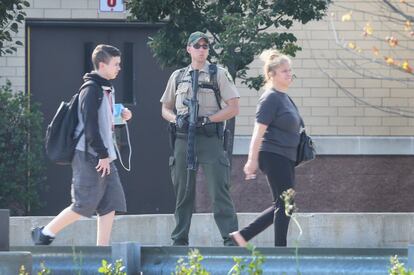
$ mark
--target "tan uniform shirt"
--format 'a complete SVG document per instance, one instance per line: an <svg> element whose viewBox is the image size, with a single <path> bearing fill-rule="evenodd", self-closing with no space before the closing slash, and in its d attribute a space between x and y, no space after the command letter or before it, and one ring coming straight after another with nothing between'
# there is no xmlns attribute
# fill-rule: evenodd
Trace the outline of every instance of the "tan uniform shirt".
<svg viewBox="0 0 414 275"><path fill-rule="evenodd" d="M191 74L192 68L190 64L184 71L180 82L176 90L176 84L177 78L180 74L180 69L173 72L168 81L165 91L160 100L163 103L175 102L175 106L178 114L180 115L188 113L188 108L183 103L184 99L191 98L192 94ZM228 72L224 68L217 66L217 81L222 101L221 103L222 109L225 105L224 101L227 101L233 98L240 98L239 94ZM209 116L219 111L219 107L212 89L203 88L199 88L197 96L199 103L199 112L198 116ZM208 82L210 81L209 68L209 63L206 63L200 71L199 78L199 83Z"/></svg>

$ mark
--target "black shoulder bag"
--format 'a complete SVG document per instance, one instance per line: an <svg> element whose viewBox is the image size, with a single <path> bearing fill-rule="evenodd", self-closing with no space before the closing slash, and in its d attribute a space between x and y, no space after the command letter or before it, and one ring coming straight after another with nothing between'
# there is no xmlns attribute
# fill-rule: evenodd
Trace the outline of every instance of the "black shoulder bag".
<svg viewBox="0 0 414 275"><path fill-rule="evenodd" d="M314 144L311 137L310 136L306 134L305 125L303 120L300 116L300 126L301 124L300 138L297 150L297 156L295 166L297 167L311 161L316 158L316 152ZM299 112L298 108L290 97L288 97L297 110L299 114Z"/></svg>

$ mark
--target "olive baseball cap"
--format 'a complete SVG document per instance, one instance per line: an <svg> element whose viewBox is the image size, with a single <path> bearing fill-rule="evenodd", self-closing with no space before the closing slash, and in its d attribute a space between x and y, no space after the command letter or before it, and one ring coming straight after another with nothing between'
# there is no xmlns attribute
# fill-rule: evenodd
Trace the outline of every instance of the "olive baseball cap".
<svg viewBox="0 0 414 275"><path fill-rule="evenodd" d="M187 45L192 45L196 43L201 39L205 39L208 44L209 42L208 36L205 33L198 31L191 33L188 39Z"/></svg>

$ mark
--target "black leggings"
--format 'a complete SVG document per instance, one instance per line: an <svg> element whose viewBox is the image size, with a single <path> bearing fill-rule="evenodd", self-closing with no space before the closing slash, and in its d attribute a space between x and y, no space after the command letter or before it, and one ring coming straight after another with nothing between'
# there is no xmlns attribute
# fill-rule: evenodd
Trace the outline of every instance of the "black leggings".
<svg viewBox="0 0 414 275"><path fill-rule="evenodd" d="M265 210L253 221L246 227L239 231L246 241L248 241L274 223L275 246L287 246L287 235L290 218L285 215L285 209L283 200L280 197L283 191L294 187L294 179L295 175L294 171L295 163L284 156L269 152L261 151L259 154L259 169L266 175L268 183L273 195L273 204Z"/></svg>

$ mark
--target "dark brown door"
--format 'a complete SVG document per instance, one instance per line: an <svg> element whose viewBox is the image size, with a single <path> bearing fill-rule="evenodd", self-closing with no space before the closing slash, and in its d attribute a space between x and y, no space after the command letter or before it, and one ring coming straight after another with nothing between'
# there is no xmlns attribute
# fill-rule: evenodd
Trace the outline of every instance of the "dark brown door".
<svg viewBox="0 0 414 275"><path fill-rule="evenodd" d="M90 55L95 46L102 43L114 45L122 51L122 71L114 83L116 91L116 101L123 104L133 112L133 118L129 124L132 150L131 171L126 171L116 162L126 194L129 214L152 213L172 213L174 206L174 196L169 175L168 160L169 151L166 124L161 117L159 100L163 92L171 70L161 70L147 45L148 37L156 31L157 27L153 25L134 23L95 21L90 22L34 21L28 20L27 25L28 42L27 47L27 84L34 101L41 103L41 108L44 114L44 130L53 116L59 103L63 100L68 100L77 90L81 84L83 75L92 69ZM70 204L71 166L60 166L47 162L47 180L48 190L40 195L46 205L35 214L43 215L54 215ZM125 129L116 129L121 139L121 153L125 163L128 158L128 150Z"/></svg>

